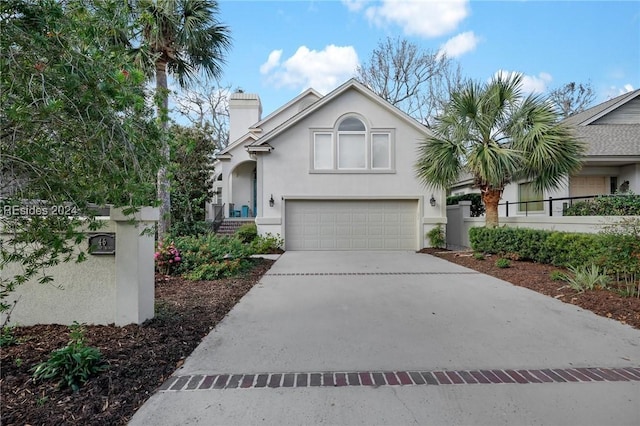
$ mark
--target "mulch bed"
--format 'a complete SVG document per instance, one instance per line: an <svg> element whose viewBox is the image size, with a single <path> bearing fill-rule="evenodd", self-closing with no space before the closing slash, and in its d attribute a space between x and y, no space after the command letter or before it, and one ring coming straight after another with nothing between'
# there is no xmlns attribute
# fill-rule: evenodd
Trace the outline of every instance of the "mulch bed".
<svg viewBox="0 0 640 426"><path fill-rule="evenodd" d="M495 266L495 261L500 257L488 255L484 260L475 259L470 252L457 252L438 249L423 249L422 252L431 254L457 264L498 278L518 286L524 287L560 300L564 302L573 304L602 316L616 320L640 330L640 298L634 297L624 297L613 291L605 290L586 291L581 293L571 289L562 281L555 281L550 278L551 271L559 271L566 273L566 269L553 266L526 261L511 260L511 265L508 269Z"/></svg>
<svg viewBox="0 0 640 426"><path fill-rule="evenodd" d="M69 339L68 326L48 325L15 328L14 335L19 343L2 349L0 360L2 367L0 379L0 392L2 396L1 424L6 425L48 425L52 424L125 425L136 411L151 395L184 361L200 342L271 266L271 261L259 260L250 273L241 277L212 281L191 282L177 277L156 276L156 317L142 326L87 326L87 344L99 347L110 367L107 371L91 379L76 394L68 389L58 389L55 383L33 381L30 370L35 364L46 360L51 351L65 346ZM502 269L495 266L495 256L482 260L474 259L470 253L444 251L439 249L425 249L423 251L452 262L499 278L515 285L522 286L640 329L640 299L622 297L613 292L601 290L578 293L565 286L563 282L550 280L550 272L561 268L524 261L511 261L511 267Z"/></svg>

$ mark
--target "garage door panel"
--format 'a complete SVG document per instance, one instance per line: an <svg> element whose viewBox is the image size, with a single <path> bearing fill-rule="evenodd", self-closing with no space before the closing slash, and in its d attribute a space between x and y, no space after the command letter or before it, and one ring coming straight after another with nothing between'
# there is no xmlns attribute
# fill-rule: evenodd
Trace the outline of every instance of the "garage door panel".
<svg viewBox="0 0 640 426"><path fill-rule="evenodd" d="M334 200L291 200L286 203L285 222L285 242L287 250L414 250L417 239L417 218L418 204L417 200L382 200L360 201Z"/></svg>

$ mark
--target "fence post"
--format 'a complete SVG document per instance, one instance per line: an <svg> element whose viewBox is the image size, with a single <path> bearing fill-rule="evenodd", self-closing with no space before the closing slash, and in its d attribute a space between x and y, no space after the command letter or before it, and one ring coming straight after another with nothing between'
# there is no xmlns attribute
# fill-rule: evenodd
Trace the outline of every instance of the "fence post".
<svg viewBox="0 0 640 426"><path fill-rule="evenodd" d="M154 316L155 289L154 284L154 233L145 230L152 230L159 218L158 208L144 207L133 215L125 215L122 209L111 209L111 220L116 223L115 277L116 285L115 298L116 296L115 324L121 326L132 324L140 324Z"/></svg>
<svg viewBox="0 0 640 426"><path fill-rule="evenodd" d="M509 217L509 201L507 201L509 200L505 201L506 213L506 217Z"/></svg>
<svg viewBox="0 0 640 426"><path fill-rule="evenodd" d="M553 216L552 203L553 197L550 196L549 199L549 216Z"/></svg>

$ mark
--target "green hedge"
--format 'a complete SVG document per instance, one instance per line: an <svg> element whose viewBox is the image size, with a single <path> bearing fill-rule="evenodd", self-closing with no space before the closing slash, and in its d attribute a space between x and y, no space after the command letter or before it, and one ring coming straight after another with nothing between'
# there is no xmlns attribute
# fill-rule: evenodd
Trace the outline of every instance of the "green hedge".
<svg viewBox="0 0 640 426"><path fill-rule="evenodd" d="M566 216L640 216L640 195L632 194L621 194L610 196L602 196L590 200L580 201L565 209L563 214Z"/></svg>
<svg viewBox="0 0 640 426"><path fill-rule="evenodd" d="M640 271L640 239L627 228L621 230L595 234L573 233L522 228L489 228L479 227L470 229L469 235L472 247L475 251L495 254L561 266L597 265L605 268L609 273L636 274Z"/></svg>
<svg viewBox="0 0 640 426"><path fill-rule="evenodd" d="M456 195L447 197L446 204L449 205L457 205L461 201L471 201L471 217L481 217L485 212L485 207L481 199L481 194L475 193L470 193L468 194Z"/></svg>

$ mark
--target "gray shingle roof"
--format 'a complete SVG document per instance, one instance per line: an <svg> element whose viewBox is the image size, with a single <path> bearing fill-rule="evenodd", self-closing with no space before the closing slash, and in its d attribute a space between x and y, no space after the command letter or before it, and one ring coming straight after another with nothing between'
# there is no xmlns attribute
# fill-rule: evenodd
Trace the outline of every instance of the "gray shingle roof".
<svg viewBox="0 0 640 426"><path fill-rule="evenodd" d="M638 124L591 124L595 119L608 114L640 95L640 90L635 90L604 102L575 115L569 117L562 122L574 127L576 136L587 144L587 156L640 156L640 117Z"/></svg>
<svg viewBox="0 0 640 426"><path fill-rule="evenodd" d="M594 106L584 111L566 118L563 122L572 125L579 125L586 122L610 108L618 104L622 105L640 94L640 89L632 91L606 101L600 104Z"/></svg>
<svg viewBox="0 0 640 426"><path fill-rule="evenodd" d="M609 125L598 125L576 126L575 131L576 135L588 145L587 156L640 156L640 124L624 125Z"/></svg>

